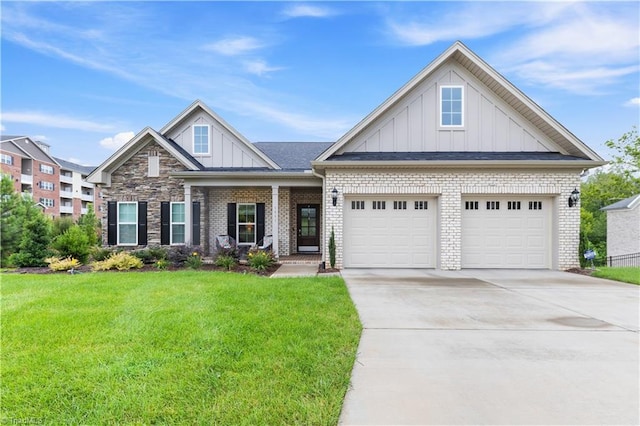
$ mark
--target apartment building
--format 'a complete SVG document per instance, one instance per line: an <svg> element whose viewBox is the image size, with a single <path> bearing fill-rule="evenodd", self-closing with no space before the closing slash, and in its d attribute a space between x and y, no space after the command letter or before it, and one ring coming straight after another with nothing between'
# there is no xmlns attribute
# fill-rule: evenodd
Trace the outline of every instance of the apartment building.
<svg viewBox="0 0 640 426"><path fill-rule="evenodd" d="M33 140L25 136L2 136L0 143L0 167L2 174L10 177L14 184L15 191L28 194L43 207L45 214L50 217L68 216L76 219L87 212L88 203L93 203L96 211L100 209L100 198L96 191L95 185L84 180L94 167L82 166L53 157L50 153L50 146L45 143Z"/></svg>

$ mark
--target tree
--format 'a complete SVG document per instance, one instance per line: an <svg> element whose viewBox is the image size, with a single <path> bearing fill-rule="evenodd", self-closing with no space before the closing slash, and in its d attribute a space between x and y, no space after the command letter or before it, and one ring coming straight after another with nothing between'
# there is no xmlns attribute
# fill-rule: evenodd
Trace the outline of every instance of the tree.
<svg viewBox="0 0 640 426"><path fill-rule="evenodd" d="M48 248L51 241L51 222L41 211L37 210L27 217L24 224L24 228L18 248L18 251L10 256L9 261L16 266L23 267L46 266L45 258L49 257L50 253Z"/></svg>
<svg viewBox="0 0 640 426"><path fill-rule="evenodd" d="M336 260L336 248L335 237L334 228L332 227L331 233L330 235L329 246L330 264L331 268L335 268Z"/></svg>
<svg viewBox="0 0 640 426"><path fill-rule="evenodd" d="M3 176L0 182L0 251L0 264L4 267L10 264L9 257L18 251L20 246L26 222L31 218L38 214L43 215L40 207L35 204L29 195L17 193L14 188L13 183L9 177Z"/></svg>
<svg viewBox="0 0 640 426"><path fill-rule="evenodd" d="M92 203L89 203L87 209L87 213L79 218L77 222L78 226L81 228L86 235L88 239L88 244L91 246L98 246L101 240L100 236L101 230L101 223L95 214L94 208Z"/></svg>
<svg viewBox="0 0 640 426"><path fill-rule="evenodd" d="M74 225L62 234L56 237L51 245L54 250L62 257L71 257L76 259L85 264L90 254L90 245L89 238L84 230L78 225Z"/></svg>
<svg viewBox="0 0 640 426"><path fill-rule="evenodd" d="M618 152L613 157L612 164L624 174L632 174L640 172L640 136L637 127L633 125L632 130L622 135L617 141L611 140L606 141L605 146Z"/></svg>

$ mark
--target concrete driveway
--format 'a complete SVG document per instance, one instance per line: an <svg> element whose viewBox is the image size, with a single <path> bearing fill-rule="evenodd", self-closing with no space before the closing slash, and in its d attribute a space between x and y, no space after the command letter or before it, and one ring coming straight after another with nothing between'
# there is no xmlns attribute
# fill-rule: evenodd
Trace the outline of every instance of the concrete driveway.
<svg viewBox="0 0 640 426"><path fill-rule="evenodd" d="M600 279L553 271L491 270L440 271L428 270L344 270L343 275L364 327L350 389L346 396L340 419L343 425L452 424L640 424L639 287Z"/></svg>

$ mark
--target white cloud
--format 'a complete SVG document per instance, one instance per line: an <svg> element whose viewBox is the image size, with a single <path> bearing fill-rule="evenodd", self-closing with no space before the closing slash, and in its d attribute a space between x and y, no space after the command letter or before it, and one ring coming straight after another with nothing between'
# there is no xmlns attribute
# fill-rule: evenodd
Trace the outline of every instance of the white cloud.
<svg viewBox="0 0 640 426"><path fill-rule="evenodd" d="M281 67L277 67L268 65L266 61L259 59L257 60L249 61L245 62L245 67L248 72L255 75L262 76L268 73L284 69Z"/></svg>
<svg viewBox="0 0 640 426"><path fill-rule="evenodd" d="M0 125L0 131L3 132L6 130L5 126L1 124Z"/></svg>
<svg viewBox="0 0 640 426"><path fill-rule="evenodd" d="M7 122L26 123L39 126L48 127L70 129L86 131L102 132L112 130L112 125L101 123L60 115L37 112L3 112L2 117L3 121Z"/></svg>
<svg viewBox="0 0 640 426"><path fill-rule="evenodd" d="M129 131L127 132L121 132L112 137L108 137L103 139L99 142L102 147L115 151L121 147L135 136L135 132Z"/></svg>
<svg viewBox="0 0 640 426"><path fill-rule="evenodd" d="M34 140L44 142L48 140L48 139L49 138L44 135L35 135L31 138Z"/></svg>
<svg viewBox="0 0 640 426"><path fill-rule="evenodd" d="M310 17L319 18L328 17L336 14L334 10L325 7L321 7L316 5L302 4L295 4L286 8L283 12L285 16L293 18L304 17Z"/></svg>
<svg viewBox="0 0 640 426"><path fill-rule="evenodd" d="M253 37L247 36L241 36L237 37L230 37L205 45L203 49L213 51L222 55L229 56L236 56L246 54L262 48L266 45L263 42Z"/></svg>
<svg viewBox="0 0 640 426"><path fill-rule="evenodd" d="M634 107L636 106L640 106L640 97L634 97L626 102L624 105L626 106L630 106Z"/></svg>

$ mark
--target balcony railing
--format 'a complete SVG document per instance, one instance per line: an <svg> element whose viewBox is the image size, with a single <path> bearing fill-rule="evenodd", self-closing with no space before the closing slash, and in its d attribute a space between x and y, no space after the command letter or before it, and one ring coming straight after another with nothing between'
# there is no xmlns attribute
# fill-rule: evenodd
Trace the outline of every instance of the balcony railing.
<svg viewBox="0 0 640 426"><path fill-rule="evenodd" d="M73 198L73 193L72 191L68 191L60 190L60 197L63 198Z"/></svg>
<svg viewBox="0 0 640 426"><path fill-rule="evenodd" d="M73 184L73 180L72 176L70 176L60 175L60 182L67 183Z"/></svg>
<svg viewBox="0 0 640 426"><path fill-rule="evenodd" d="M91 194L82 194L81 196L81 200L89 202L93 202L94 200L94 196Z"/></svg>
<svg viewBox="0 0 640 426"><path fill-rule="evenodd" d="M33 185L33 178L31 175L21 174L21 182L22 184L26 184Z"/></svg>
<svg viewBox="0 0 640 426"><path fill-rule="evenodd" d="M82 215L87 214L88 210L87 208L81 208L81 213Z"/></svg>
<svg viewBox="0 0 640 426"><path fill-rule="evenodd" d="M61 215L63 213L73 214L73 206L60 206L60 211Z"/></svg>

